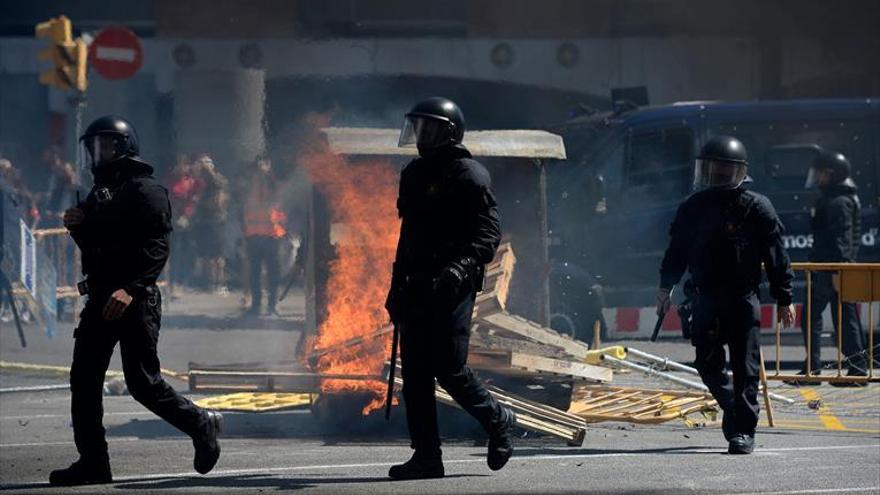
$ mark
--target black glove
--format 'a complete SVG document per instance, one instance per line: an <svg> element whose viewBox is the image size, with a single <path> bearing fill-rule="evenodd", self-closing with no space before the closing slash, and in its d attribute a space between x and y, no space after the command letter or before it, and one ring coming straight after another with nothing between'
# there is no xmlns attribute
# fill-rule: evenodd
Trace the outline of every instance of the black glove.
<svg viewBox="0 0 880 495"><path fill-rule="evenodd" d="M434 291L441 300L446 301L451 301L456 300L469 280L476 266L476 261L471 258L462 258L460 261L451 263L444 268L434 282Z"/></svg>

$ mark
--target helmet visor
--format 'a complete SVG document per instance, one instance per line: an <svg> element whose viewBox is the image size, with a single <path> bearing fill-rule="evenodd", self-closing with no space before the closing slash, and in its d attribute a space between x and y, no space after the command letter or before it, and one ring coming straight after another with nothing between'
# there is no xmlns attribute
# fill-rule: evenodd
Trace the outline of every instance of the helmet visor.
<svg viewBox="0 0 880 495"><path fill-rule="evenodd" d="M747 169L746 164L731 162L714 160L710 159L697 159L695 164L694 181L694 185L698 188L704 188L731 189L737 187L745 181Z"/></svg>
<svg viewBox="0 0 880 495"><path fill-rule="evenodd" d="M447 143L450 140L449 123L440 119L416 115L407 115L402 126L398 147L408 147L417 146L421 148L431 148L440 146Z"/></svg>
<svg viewBox="0 0 880 495"><path fill-rule="evenodd" d="M811 189L824 187L830 179L832 172L827 169L811 167L809 170L805 183L805 189Z"/></svg>
<svg viewBox="0 0 880 495"><path fill-rule="evenodd" d="M84 154L92 168L102 166L119 158L124 155L125 141L125 137L114 134L99 134L84 138L81 142L84 149Z"/></svg>

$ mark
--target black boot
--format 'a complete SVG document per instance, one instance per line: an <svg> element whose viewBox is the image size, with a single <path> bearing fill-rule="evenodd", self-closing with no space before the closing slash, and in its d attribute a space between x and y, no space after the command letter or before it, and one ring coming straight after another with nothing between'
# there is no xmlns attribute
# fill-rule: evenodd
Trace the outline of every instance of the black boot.
<svg viewBox="0 0 880 495"><path fill-rule="evenodd" d="M508 461L514 452L514 448L512 438L513 434L513 430L516 424L516 417L514 411L503 407L505 417L495 431L491 433L488 444L487 463L490 469L494 471L500 470Z"/></svg>
<svg viewBox="0 0 880 495"><path fill-rule="evenodd" d="M845 375L848 377L866 377L867 375L866 371L858 367L850 367ZM853 383L841 382L831 382L830 385L837 387L865 387L868 385L867 381L863 382L857 382Z"/></svg>
<svg viewBox="0 0 880 495"><path fill-rule="evenodd" d="M50 473L49 481L51 485L58 486L69 486L95 484L113 483L109 459L105 457L101 459L86 461L81 458L70 466L64 469L55 470Z"/></svg>
<svg viewBox="0 0 880 495"><path fill-rule="evenodd" d="M440 454L430 455L421 454L417 450L413 455L410 460L402 464L391 466L388 476L392 479L397 480L408 480L438 478L444 477L445 473Z"/></svg>
<svg viewBox="0 0 880 495"><path fill-rule="evenodd" d="M729 442L728 453L732 455L742 455L751 454L754 449L754 436L745 434L736 434Z"/></svg>
<svg viewBox="0 0 880 495"><path fill-rule="evenodd" d="M733 411L727 411L723 412L721 428L725 439L729 442L736 436L735 427L735 420Z"/></svg>
<svg viewBox="0 0 880 495"><path fill-rule="evenodd" d="M213 411L205 411L207 418L207 429L199 439L194 438L193 443L195 448L195 452L193 464L195 470L201 474L206 474L212 470L216 464L219 458L221 450L218 438L222 428L223 417L220 413Z"/></svg>
<svg viewBox="0 0 880 495"><path fill-rule="evenodd" d="M811 382L799 380L795 379L796 380L785 380L784 383L794 386L804 386L816 383L817 382ZM810 371L810 376L820 376L821 372L820 370L814 369ZM807 375L806 368L804 368L795 375L805 376Z"/></svg>

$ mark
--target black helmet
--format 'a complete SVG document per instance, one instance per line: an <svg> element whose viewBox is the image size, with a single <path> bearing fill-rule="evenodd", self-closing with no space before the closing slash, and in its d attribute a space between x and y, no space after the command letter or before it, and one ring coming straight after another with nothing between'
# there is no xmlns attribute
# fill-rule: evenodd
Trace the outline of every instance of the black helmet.
<svg viewBox="0 0 880 495"><path fill-rule="evenodd" d="M405 121L401 131L399 142L400 147L415 145L420 149L428 149L461 143L465 130L465 123L463 115L457 104L448 99L440 97L432 97L417 103L405 116Z"/></svg>
<svg viewBox="0 0 880 495"><path fill-rule="evenodd" d="M126 157L137 157L139 153L139 143L136 131L131 123L119 116L103 116L93 121L87 128L84 134L80 137L80 141L91 161L91 167L96 168Z"/></svg>
<svg viewBox="0 0 880 495"><path fill-rule="evenodd" d="M806 183L806 187L809 188L816 186L822 186L819 183L819 173L823 172L827 173L829 177L827 185L839 184L851 176L851 165L847 158L841 153L822 149L811 164Z"/></svg>
<svg viewBox="0 0 880 495"><path fill-rule="evenodd" d="M719 135L711 138L702 148L698 159L747 164L748 159L745 147L736 137Z"/></svg>
<svg viewBox="0 0 880 495"><path fill-rule="evenodd" d="M711 138L702 148L696 160L695 169L694 185L701 188L726 189L736 188L748 179L747 174L748 159L745 147L739 140L731 136L718 135Z"/></svg>

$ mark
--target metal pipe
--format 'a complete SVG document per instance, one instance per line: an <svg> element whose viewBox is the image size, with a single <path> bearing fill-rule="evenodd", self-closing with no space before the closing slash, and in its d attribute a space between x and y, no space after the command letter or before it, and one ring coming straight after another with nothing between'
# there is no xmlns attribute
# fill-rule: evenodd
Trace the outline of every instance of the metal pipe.
<svg viewBox="0 0 880 495"><path fill-rule="evenodd" d="M636 349L627 347L625 349L628 355L648 360L652 362L660 364L665 368L671 370L679 371L691 374L698 375L699 373L697 369L671 360L665 357L655 355Z"/></svg>
<svg viewBox="0 0 880 495"><path fill-rule="evenodd" d="M653 362L661 365L668 370L673 370L695 375L699 375L699 371L695 368L670 360L667 358L654 355L637 349L629 348L625 348L627 354ZM768 393L771 399L787 403L788 404L794 404L795 400L773 393ZM732 374L730 371L727 371L728 376Z"/></svg>
<svg viewBox="0 0 880 495"><path fill-rule="evenodd" d="M687 387L705 392L709 392L708 387L701 383L699 383L656 370L657 369L641 365L618 359L608 355L602 355L601 360L605 361L618 366L642 372L650 376L655 376Z"/></svg>

